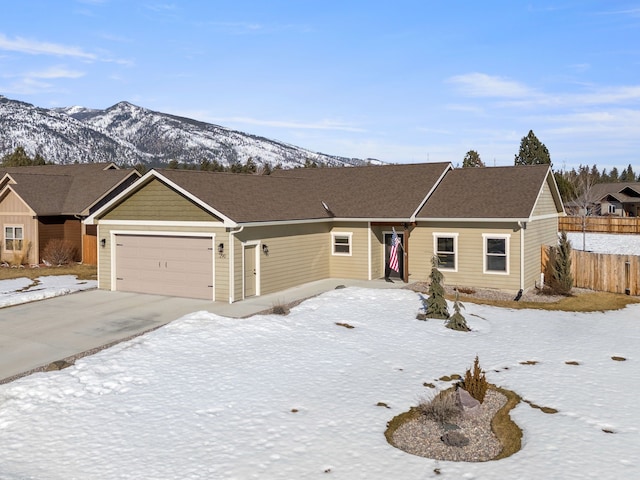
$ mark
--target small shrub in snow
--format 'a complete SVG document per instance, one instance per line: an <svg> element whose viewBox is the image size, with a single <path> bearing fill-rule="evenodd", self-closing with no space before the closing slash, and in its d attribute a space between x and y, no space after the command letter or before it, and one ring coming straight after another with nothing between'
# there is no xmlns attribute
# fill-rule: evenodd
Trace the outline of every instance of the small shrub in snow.
<svg viewBox="0 0 640 480"><path fill-rule="evenodd" d="M445 326L450 329L467 332L470 330L463 315L461 313L461 308L464 308L464 305L459 301L458 296L457 291L455 301L453 306L454 310L454 314L446 321Z"/></svg>
<svg viewBox="0 0 640 480"><path fill-rule="evenodd" d="M488 383L485 374L480 368L478 355L476 356L474 361L473 370L467 369L464 379L463 387L470 395L481 403L484 401L488 387Z"/></svg>
<svg viewBox="0 0 640 480"><path fill-rule="evenodd" d="M46 245L43 251L42 257L44 261L51 265L57 266L70 264L74 261L76 254L76 248L68 241L60 239L51 239Z"/></svg>

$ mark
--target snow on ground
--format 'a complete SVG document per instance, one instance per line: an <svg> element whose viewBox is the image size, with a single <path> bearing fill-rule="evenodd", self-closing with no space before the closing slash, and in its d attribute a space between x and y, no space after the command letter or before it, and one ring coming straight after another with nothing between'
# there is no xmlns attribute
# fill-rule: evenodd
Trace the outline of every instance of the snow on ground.
<svg viewBox="0 0 640 480"><path fill-rule="evenodd" d="M76 276L72 275L62 275L58 276L42 276L34 280L27 278L21 278L5 280L0 280L0 308L27 302L45 299L84 290L93 289L97 287L97 281L89 280L78 280Z"/></svg>
<svg viewBox="0 0 640 480"><path fill-rule="evenodd" d="M614 312L583 313L513 310L470 304L462 311L473 330L470 334L447 330L441 321L416 321L420 303L417 293L406 290L375 290L350 287L325 293L296 306L288 316L263 315L235 321L202 311L190 314L158 330L77 361L76 365L57 372L37 373L0 387L0 476L3 480L142 479L415 479L437 478L600 479L640 478L640 414L636 406L639 379L640 304ZM550 415L521 402L511 414L524 431L523 450L506 459L481 463L462 463L437 461L407 454L387 444L383 433L389 420L435 391L422 385L429 381L444 389L450 385L437 378L470 368L477 353L490 381L514 391L535 404L560 410ZM613 361L612 356L626 357L627 361ZM335 323L352 324L353 330Z"/></svg>
<svg viewBox="0 0 640 480"><path fill-rule="evenodd" d="M586 233L586 237L584 244L586 244L586 250L598 253L615 254L621 254L640 255L640 235L628 234L624 235L608 234ZM568 239L571 241L572 248L576 250L583 250L583 233L577 232L567 232Z"/></svg>

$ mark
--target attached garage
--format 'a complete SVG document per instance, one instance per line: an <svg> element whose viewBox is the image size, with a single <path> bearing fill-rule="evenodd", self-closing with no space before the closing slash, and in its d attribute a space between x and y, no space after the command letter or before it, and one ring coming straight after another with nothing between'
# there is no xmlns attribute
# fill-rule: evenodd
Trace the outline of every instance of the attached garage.
<svg viewBox="0 0 640 480"><path fill-rule="evenodd" d="M133 292L214 300L214 275L213 236L184 236L118 233L113 235L114 262L113 284L115 290Z"/></svg>

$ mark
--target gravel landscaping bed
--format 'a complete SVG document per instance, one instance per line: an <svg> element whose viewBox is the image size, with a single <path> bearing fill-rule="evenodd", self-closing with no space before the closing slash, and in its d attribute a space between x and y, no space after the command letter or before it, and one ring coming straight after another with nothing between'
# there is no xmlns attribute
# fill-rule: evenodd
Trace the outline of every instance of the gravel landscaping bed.
<svg viewBox="0 0 640 480"><path fill-rule="evenodd" d="M440 438L445 434L445 426L422 415L406 422L396 429L392 437L394 445L405 452L420 456L438 460L455 461L478 462L490 460L499 455L503 447L491 428L491 421L500 408L507 402L506 396L494 390L489 390L483 402L474 413L462 413L452 424L459 428L450 431L458 431L469 440L468 446L447 446Z"/></svg>

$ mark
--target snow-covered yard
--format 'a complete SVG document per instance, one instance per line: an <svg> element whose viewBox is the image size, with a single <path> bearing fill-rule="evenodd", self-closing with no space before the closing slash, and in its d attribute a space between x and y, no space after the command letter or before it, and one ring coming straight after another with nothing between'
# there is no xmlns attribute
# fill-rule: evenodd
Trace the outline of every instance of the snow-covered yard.
<svg viewBox="0 0 640 480"><path fill-rule="evenodd" d="M625 254L640 255L640 235L628 234L624 235L587 233L585 242L586 246L586 250L598 253L615 254ZM583 234L578 232L569 232L567 235L574 249L579 250L583 250Z"/></svg>
<svg viewBox="0 0 640 480"><path fill-rule="evenodd" d="M287 316L256 316L238 321L203 312L192 313L163 328L78 361L76 365L62 371L37 374L0 386L0 476L3 480L144 479L423 479L428 478L607 479L640 478L640 414L637 409L640 331L640 304L612 312L587 314L504 309L467 303L464 313L473 331L466 334L445 329L441 321L416 321L420 297L412 291L348 288L329 292L300 304ZM550 415L521 402L511 415L524 431L522 451L504 460L481 463L438 462L400 452L385 441L386 422L435 391L423 385L432 381L440 389L451 384L436 379L448 374L465 372L477 353L490 381L513 390L530 402L559 410ZM624 357L627 361L613 361L612 356Z"/></svg>
<svg viewBox="0 0 640 480"><path fill-rule="evenodd" d="M53 275L49 276L40 276L35 281L25 277L0 281L0 308L32 301L40 300L84 290L93 289L97 287L97 281L91 280L78 280L76 276L72 275L64 275L56 276Z"/></svg>

